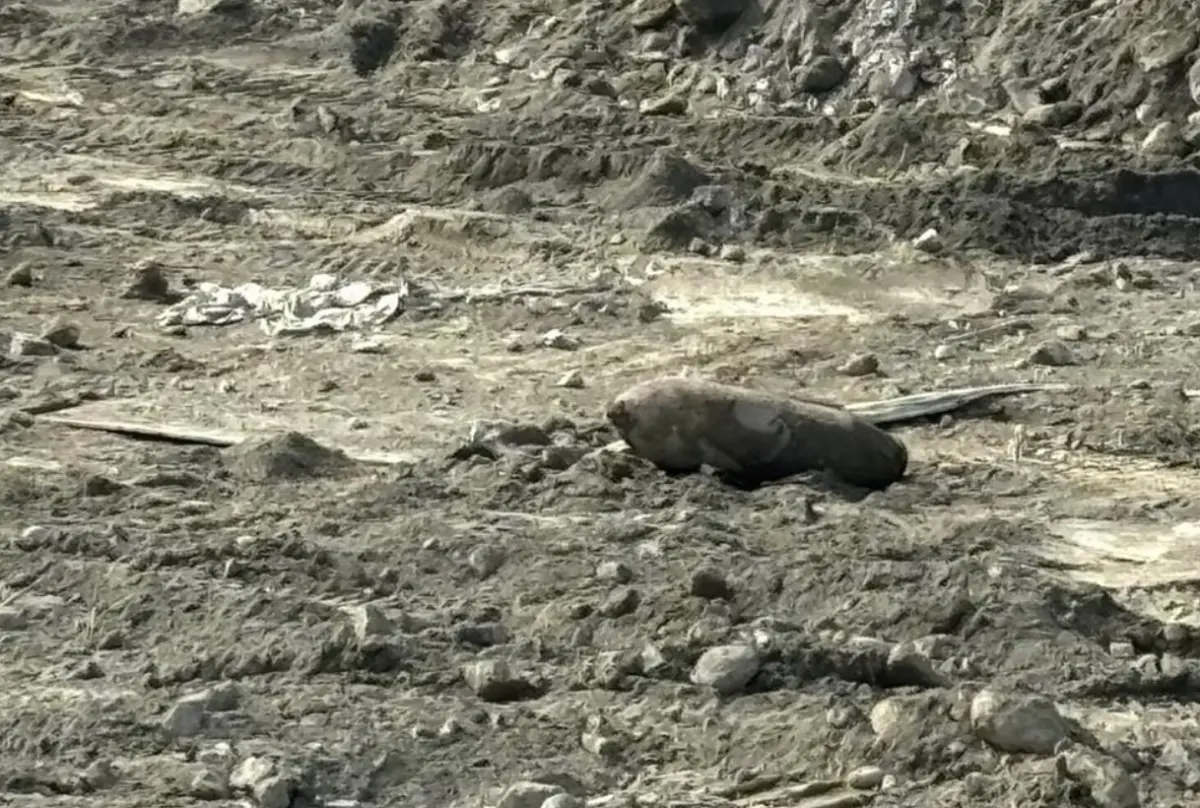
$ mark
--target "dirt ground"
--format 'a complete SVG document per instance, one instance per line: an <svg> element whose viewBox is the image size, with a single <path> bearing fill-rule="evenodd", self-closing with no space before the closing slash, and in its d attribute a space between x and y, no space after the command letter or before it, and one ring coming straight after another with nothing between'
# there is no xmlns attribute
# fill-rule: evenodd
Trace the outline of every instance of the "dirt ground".
<svg viewBox="0 0 1200 808"><path fill-rule="evenodd" d="M0 799L6 805L500 806L534 807L1189 806L1200 800L1200 424L1200 314L1195 310L1200 252L1200 13L1169 2L937 2L824 4L686 0L628 3L419 0L355 4L147 0L80 3L5 0L0 9L0 538ZM898 429L913 458L906 481L868 496L814 475L745 491L707 474L673 477L612 451L604 404L634 381L682 372L778 392L854 401L1006 380L1072 384ZM322 274L392 293L396 311L382 325L290 335L251 321L199 325L177 313L209 284L302 288ZM54 417L175 425L245 437L231 448L72 429ZM753 668L717 687L702 678L709 649L754 649Z"/></svg>

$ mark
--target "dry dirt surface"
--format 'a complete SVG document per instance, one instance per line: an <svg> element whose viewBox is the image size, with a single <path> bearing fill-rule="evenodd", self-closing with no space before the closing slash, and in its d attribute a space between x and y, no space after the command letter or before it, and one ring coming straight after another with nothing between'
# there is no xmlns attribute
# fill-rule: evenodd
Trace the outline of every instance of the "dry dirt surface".
<svg viewBox="0 0 1200 808"><path fill-rule="evenodd" d="M949 0L789 2L770 0L283 2L268 0L2 1L0 24L0 804L16 806L495 806L502 808L1168 807L1200 801L1200 427L1198 423L1200 200L1200 6L1165 0ZM852 402L973 384L1039 380L1072 385L897 429L913 458L906 481L869 495L817 474L752 489L706 473L672 477L612 448L604 404L630 383L679 372L764 390ZM175 426L176 441L72 428L55 418Z"/></svg>

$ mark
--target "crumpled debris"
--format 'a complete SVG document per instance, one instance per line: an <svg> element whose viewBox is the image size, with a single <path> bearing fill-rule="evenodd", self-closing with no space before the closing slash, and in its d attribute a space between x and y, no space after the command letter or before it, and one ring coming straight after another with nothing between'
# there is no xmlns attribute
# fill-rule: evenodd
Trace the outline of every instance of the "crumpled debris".
<svg viewBox="0 0 1200 808"><path fill-rule="evenodd" d="M257 319L264 332L271 336L294 336L368 329L382 325L400 312L408 294L408 284L402 281L397 285L380 286L364 281L341 283L335 275L321 273L313 276L306 288L275 290L252 282L232 288L209 282L200 283L185 299L166 310L157 320L160 327L209 325L223 326Z"/></svg>

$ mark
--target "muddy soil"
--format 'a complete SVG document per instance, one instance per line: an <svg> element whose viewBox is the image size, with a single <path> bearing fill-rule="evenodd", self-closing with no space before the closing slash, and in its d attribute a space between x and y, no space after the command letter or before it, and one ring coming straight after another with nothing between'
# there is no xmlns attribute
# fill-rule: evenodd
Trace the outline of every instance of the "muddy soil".
<svg viewBox="0 0 1200 808"><path fill-rule="evenodd" d="M0 6L0 639L0 799L13 805L504 806L1188 806L1200 798L1200 572L1197 270L1200 251L1200 15L1172 2L1040 3L781 4L707 0L298 3L135 0L92 4L7 2ZM961 385L1040 380L1072 385L897 429L913 458L907 480L882 492L853 491L819 474L748 489L710 475L670 476L612 450L604 404L632 382L678 372L780 392L854 402ZM377 286L397 304L382 326L273 332L248 316L207 325L172 308L213 285L320 286L323 276ZM174 441L72 428L65 418L178 427Z"/></svg>

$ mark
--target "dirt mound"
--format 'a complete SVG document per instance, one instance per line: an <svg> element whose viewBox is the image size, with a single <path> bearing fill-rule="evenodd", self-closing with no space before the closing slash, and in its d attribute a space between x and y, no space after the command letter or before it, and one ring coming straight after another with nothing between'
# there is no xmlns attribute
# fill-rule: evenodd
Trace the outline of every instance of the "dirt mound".
<svg viewBox="0 0 1200 808"><path fill-rule="evenodd" d="M351 471L357 464L342 451L323 446L304 434L291 431L278 434L248 439L223 451L224 461L231 474L241 480L252 482L290 481L337 476Z"/></svg>
<svg viewBox="0 0 1200 808"><path fill-rule="evenodd" d="M655 154L625 190L615 195L614 203L617 208L627 210L643 207L668 206L687 201L697 188L710 182L709 175L679 154L665 150Z"/></svg>

